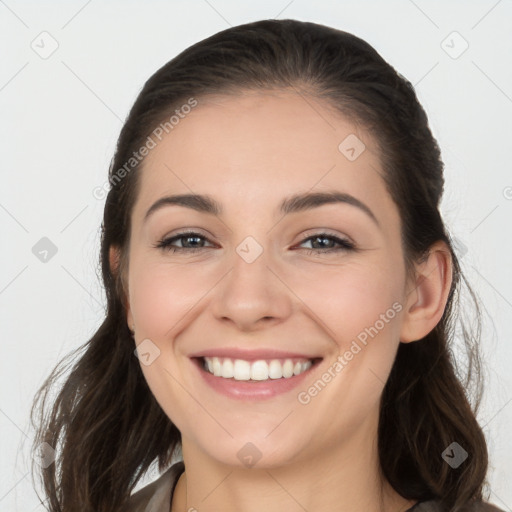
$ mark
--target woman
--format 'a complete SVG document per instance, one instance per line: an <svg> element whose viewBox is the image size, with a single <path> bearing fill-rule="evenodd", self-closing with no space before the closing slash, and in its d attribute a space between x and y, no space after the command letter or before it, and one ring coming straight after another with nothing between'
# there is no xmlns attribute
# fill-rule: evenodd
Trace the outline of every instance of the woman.
<svg viewBox="0 0 512 512"><path fill-rule="evenodd" d="M423 511L499 510L484 502L487 450L484 435L475 418L479 392L474 407L454 371L450 347L461 271L438 209L443 189L443 164L425 114L411 86L365 42L350 34L321 25L291 20L267 20L230 28L190 47L155 73L145 84L122 129L111 168L102 232L101 262L108 307L105 320L77 361L47 415L43 406L35 446L59 446L56 462L42 471L50 511L270 511L278 510ZM162 477L130 496L137 482L155 460ZM473 375L478 375L478 349L468 334L466 341ZM56 370L35 397L44 404L47 392L62 370Z"/></svg>

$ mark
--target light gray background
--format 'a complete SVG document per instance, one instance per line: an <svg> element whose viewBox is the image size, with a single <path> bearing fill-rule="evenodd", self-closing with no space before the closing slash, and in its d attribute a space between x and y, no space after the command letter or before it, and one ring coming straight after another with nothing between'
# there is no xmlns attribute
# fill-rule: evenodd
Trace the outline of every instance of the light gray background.
<svg viewBox="0 0 512 512"><path fill-rule="evenodd" d="M512 136L512 4L510 0L454 1L398 0L385 2L325 1L264 1L204 0L164 2L98 1L39 2L0 0L0 122L1 158L0 219L2 239L0 286L1 341L0 376L0 510L5 511L40 511L28 471L29 411L33 395L58 360L90 337L101 323L104 300L96 269L103 201L94 198L92 190L104 184L121 124L146 78L186 47L229 26L266 18L291 18L328 24L362 37L415 86L443 152L447 182L442 211L460 246L463 266L487 310L483 346L487 362L488 382L485 402L479 417L488 438L491 460L491 501L505 510L512 510L510 423L512 419L512 328L511 221L512 211L512 178L510 155ZM47 237L57 246L58 252L44 264L31 250L42 237ZM39 53L51 49L51 37L59 44L57 50L45 60L30 47L39 45ZM156 475L154 471L141 485Z"/></svg>

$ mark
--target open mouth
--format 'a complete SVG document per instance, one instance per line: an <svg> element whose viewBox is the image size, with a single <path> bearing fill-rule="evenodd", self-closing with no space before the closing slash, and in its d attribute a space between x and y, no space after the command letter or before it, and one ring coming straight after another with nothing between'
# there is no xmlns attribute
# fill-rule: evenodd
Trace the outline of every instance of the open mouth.
<svg viewBox="0 0 512 512"><path fill-rule="evenodd" d="M306 372L313 366L320 362L322 358L305 359L301 358L271 359L264 359L249 361L241 359L234 359L226 357L198 357L194 358L201 369L216 377L238 381L247 381L258 382L285 379L290 379Z"/></svg>

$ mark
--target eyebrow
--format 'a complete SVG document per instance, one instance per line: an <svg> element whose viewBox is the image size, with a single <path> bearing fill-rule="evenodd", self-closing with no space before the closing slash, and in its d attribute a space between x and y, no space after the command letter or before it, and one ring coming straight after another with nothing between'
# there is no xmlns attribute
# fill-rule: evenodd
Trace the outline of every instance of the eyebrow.
<svg viewBox="0 0 512 512"><path fill-rule="evenodd" d="M289 197L283 200L279 207L279 211L285 215L303 211L329 204L342 203L356 207L369 216L375 224L379 225L377 218L368 206L355 197L349 194L336 191L322 192L297 194ZM222 205L208 195L190 194L165 196L157 200L147 211L144 218L144 222L156 211L164 207L171 205L176 205L192 209L199 212L217 216L223 213Z"/></svg>

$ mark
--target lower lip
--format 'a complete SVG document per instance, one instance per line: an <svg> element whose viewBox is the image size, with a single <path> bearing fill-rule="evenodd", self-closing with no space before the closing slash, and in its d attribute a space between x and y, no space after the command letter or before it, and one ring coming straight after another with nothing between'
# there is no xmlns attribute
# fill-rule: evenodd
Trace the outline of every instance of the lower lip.
<svg viewBox="0 0 512 512"><path fill-rule="evenodd" d="M241 381L219 377L213 375L201 367L202 363L199 359L192 361L206 383L217 392L231 398L245 400L260 400L269 399L281 394L288 392L299 386L310 373L312 369L316 368L318 363L316 362L307 370L299 375L295 375L289 378L271 379L263 381Z"/></svg>

